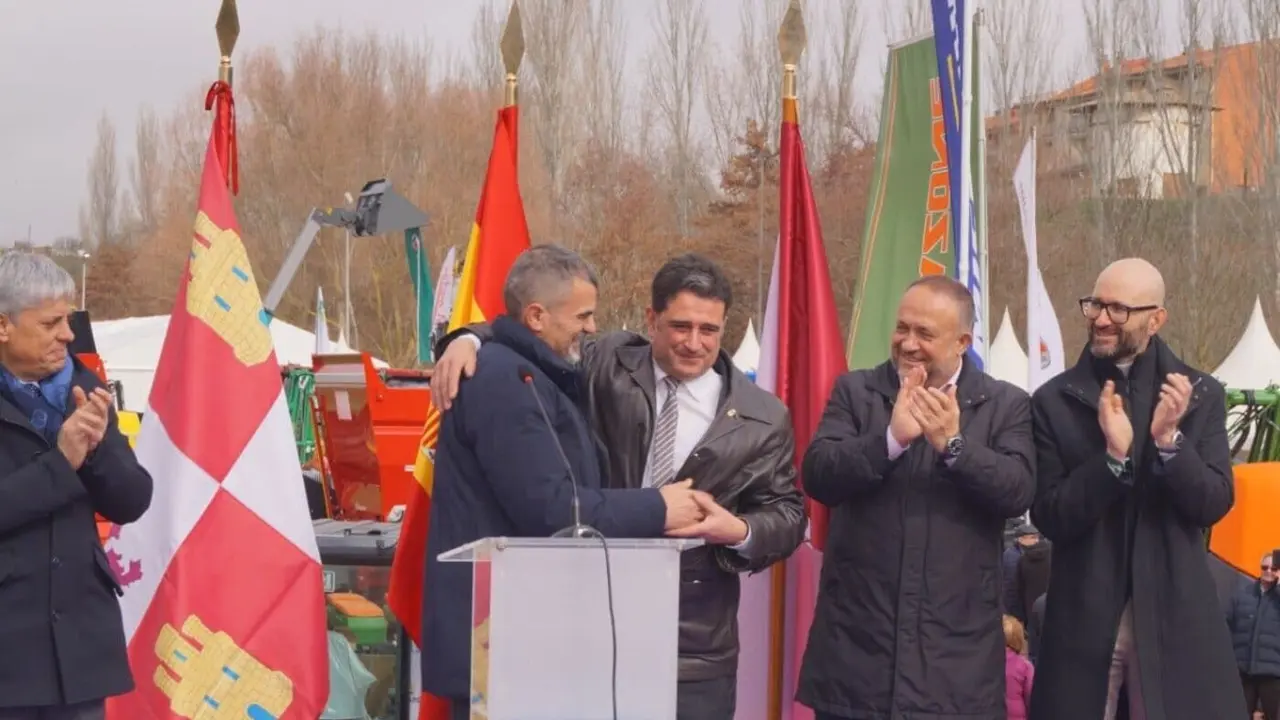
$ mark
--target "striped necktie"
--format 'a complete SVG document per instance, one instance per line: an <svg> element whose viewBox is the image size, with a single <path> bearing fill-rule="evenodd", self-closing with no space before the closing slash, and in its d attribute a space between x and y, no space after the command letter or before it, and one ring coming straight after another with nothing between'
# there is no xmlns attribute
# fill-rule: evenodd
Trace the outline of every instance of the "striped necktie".
<svg viewBox="0 0 1280 720"><path fill-rule="evenodd" d="M675 441L678 422L678 406L676 394L680 382L671 376L662 378L666 388L666 395L659 414L653 435L651 483L655 487L660 487L672 481L676 472L675 461Z"/></svg>

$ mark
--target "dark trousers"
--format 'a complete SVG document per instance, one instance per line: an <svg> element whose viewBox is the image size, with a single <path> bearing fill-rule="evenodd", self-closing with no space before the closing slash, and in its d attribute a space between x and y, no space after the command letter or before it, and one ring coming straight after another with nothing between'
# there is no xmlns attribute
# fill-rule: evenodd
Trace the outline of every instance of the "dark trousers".
<svg viewBox="0 0 1280 720"><path fill-rule="evenodd" d="M99 700L71 705L19 708L0 708L0 720L105 720L105 708L104 701Z"/></svg>
<svg viewBox="0 0 1280 720"><path fill-rule="evenodd" d="M682 681L677 684L677 720L733 720L736 708L736 675L729 675L724 677L698 681Z"/></svg>
<svg viewBox="0 0 1280 720"><path fill-rule="evenodd" d="M454 699L450 701L450 720L470 720L470 701L465 699Z"/></svg>
<svg viewBox="0 0 1280 720"><path fill-rule="evenodd" d="M1265 720L1280 720L1280 678L1267 676L1248 675L1241 672L1241 678L1246 700L1246 706L1250 713L1260 709L1264 714Z"/></svg>

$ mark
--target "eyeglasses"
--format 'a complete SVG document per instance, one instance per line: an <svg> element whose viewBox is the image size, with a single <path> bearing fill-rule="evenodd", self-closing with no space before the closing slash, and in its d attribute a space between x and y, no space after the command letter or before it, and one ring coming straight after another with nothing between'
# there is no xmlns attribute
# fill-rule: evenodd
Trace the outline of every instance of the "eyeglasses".
<svg viewBox="0 0 1280 720"><path fill-rule="evenodd" d="M1261 566L1261 570L1264 574L1265 573L1273 571L1273 566L1271 565L1263 565Z"/></svg>
<svg viewBox="0 0 1280 720"><path fill-rule="evenodd" d="M1121 325L1127 322L1132 313L1148 311L1159 309L1160 305L1131 306L1116 302L1106 303L1092 297L1084 297L1079 300L1079 306L1084 316L1091 320L1097 319L1105 309L1110 321L1115 324Z"/></svg>

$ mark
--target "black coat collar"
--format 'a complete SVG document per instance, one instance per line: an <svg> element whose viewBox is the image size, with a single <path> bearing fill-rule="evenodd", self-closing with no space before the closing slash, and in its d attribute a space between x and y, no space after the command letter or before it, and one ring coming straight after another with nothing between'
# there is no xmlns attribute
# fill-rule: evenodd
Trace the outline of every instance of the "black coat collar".
<svg viewBox="0 0 1280 720"><path fill-rule="evenodd" d="M556 354L549 346L526 327L512 318L504 315L495 319L492 326L494 341L507 347L519 354L545 374L566 394L575 399L579 398L578 369Z"/></svg>

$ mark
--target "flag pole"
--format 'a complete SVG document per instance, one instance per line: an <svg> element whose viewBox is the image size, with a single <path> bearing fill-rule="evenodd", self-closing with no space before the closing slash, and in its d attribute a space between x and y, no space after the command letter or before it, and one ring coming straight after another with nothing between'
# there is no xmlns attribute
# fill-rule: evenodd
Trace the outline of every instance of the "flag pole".
<svg viewBox="0 0 1280 720"><path fill-rule="evenodd" d="M521 16L518 0L512 0L507 20L500 42L500 48L505 71L505 82L504 107L515 107L518 103L518 72L525 50Z"/></svg>
<svg viewBox="0 0 1280 720"><path fill-rule="evenodd" d="M235 0L222 0L215 27L220 53L218 80L209 88L204 107L215 112L215 152L221 164L224 180L233 195L238 194L238 155L233 95L232 91L233 71L231 56L239 36L240 30Z"/></svg>
<svg viewBox="0 0 1280 720"><path fill-rule="evenodd" d="M772 720L780 720L782 712L785 664L785 644L786 624L785 620L787 581L786 563L775 563L771 571L769 667L768 716ZM806 45L806 32L799 0L790 0L778 33L778 43L783 69L781 85L782 112L781 117L782 123L798 123L797 96L797 75L798 65ZM783 234L779 227L779 238Z"/></svg>
<svg viewBox="0 0 1280 720"><path fill-rule="evenodd" d="M985 114L981 106L981 52L985 45L978 39L985 26L985 8L978 8L975 13L974 33L970 41L973 45L973 57L972 66L966 70L966 78L973 78L973 103L977 106L971 114L971 121L978 124L977 150L978 204L977 211L978 217L977 236L980 262L979 269L982 292L981 318L983 331L986 335L984 348L990 357L990 344L993 337L990 314L990 299L993 287L989 272L987 153L987 135L985 127Z"/></svg>

